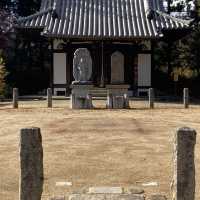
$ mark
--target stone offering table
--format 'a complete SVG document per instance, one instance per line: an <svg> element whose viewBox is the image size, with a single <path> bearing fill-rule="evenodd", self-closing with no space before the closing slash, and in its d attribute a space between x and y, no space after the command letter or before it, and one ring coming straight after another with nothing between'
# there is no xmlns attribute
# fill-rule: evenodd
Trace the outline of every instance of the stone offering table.
<svg viewBox="0 0 200 200"><path fill-rule="evenodd" d="M90 93L90 90L93 89L94 86L92 84L86 83L88 84L76 83L72 83L71 88L72 88L71 101L71 108L74 109L89 109L93 108L92 101L92 97Z"/></svg>
<svg viewBox="0 0 200 200"><path fill-rule="evenodd" d="M114 85L106 85L107 92L107 108L112 109L120 109L129 108L129 104L128 91L129 85L121 84L116 84Z"/></svg>

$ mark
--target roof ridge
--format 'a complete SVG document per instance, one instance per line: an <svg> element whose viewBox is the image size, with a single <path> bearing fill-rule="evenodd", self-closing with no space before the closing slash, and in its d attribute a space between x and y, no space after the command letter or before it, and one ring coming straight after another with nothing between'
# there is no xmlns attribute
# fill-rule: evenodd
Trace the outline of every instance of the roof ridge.
<svg viewBox="0 0 200 200"><path fill-rule="evenodd" d="M194 20L190 19L192 20L186 20L174 17L169 14L165 13L161 11L155 10L153 10L154 12L162 16L164 16L172 20L176 21L180 23L182 23L188 26L190 25L190 23Z"/></svg>
<svg viewBox="0 0 200 200"><path fill-rule="evenodd" d="M18 20L18 22L22 22L26 20L33 19L31 18L38 17L40 15L46 14L47 13L53 11L53 8L51 7L47 9L42 11L36 12L35 14L27 16L28 17L20 17Z"/></svg>

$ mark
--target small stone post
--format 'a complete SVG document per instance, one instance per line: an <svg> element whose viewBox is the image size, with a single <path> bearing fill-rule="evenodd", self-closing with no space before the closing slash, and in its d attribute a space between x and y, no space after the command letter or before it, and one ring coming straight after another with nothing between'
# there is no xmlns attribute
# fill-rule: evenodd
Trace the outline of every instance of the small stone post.
<svg viewBox="0 0 200 200"><path fill-rule="evenodd" d="M43 156L42 139L41 135L40 130L39 128L28 128L26 129L22 129L20 133L20 170L19 191L19 199L22 200L41 200L41 197L43 189Z"/></svg>
<svg viewBox="0 0 200 200"><path fill-rule="evenodd" d="M124 108L128 109L129 107L130 109L129 102L129 95L128 94L124 94Z"/></svg>
<svg viewBox="0 0 200 200"><path fill-rule="evenodd" d="M107 95L107 107L108 109L112 109L113 107L113 95L109 93Z"/></svg>
<svg viewBox="0 0 200 200"><path fill-rule="evenodd" d="M93 107L92 100L92 96L93 95L89 94L87 96L87 103L86 108L88 109L92 109Z"/></svg>
<svg viewBox="0 0 200 200"><path fill-rule="evenodd" d="M189 89L188 88L184 88L184 93L183 91L184 95L183 96L184 108L189 108Z"/></svg>
<svg viewBox="0 0 200 200"><path fill-rule="evenodd" d="M149 105L150 109L153 109L154 107L154 90L155 89L151 88L149 90Z"/></svg>
<svg viewBox="0 0 200 200"><path fill-rule="evenodd" d="M53 89L49 88L47 90L47 104L48 108L52 108L52 90Z"/></svg>
<svg viewBox="0 0 200 200"><path fill-rule="evenodd" d="M18 108L18 89L17 88L13 88L13 108Z"/></svg>
<svg viewBox="0 0 200 200"><path fill-rule="evenodd" d="M174 175L172 183L172 200L194 200L195 198L195 172L194 153L194 149L196 142L196 131L192 129L185 127L187 128L182 128L178 130L175 134L174 141L174 156L173 160L174 164Z"/></svg>

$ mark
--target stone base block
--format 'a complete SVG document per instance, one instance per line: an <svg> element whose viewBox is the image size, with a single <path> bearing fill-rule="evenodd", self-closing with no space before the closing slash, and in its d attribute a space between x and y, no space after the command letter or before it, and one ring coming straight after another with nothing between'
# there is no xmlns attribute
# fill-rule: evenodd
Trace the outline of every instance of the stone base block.
<svg viewBox="0 0 200 200"><path fill-rule="evenodd" d="M108 91L107 102L107 108L112 109L118 109L129 108L129 104L128 91L129 85L107 85L106 87Z"/></svg>
<svg viewBox="0 0 200 200"><path fill-rule="evenodd" d="M93 88L93 85L89 85L83 84L85 85L77 84L72 84L71 86L72 90L71 99L71 108L74 109L92 109L93 107L92 101L92 97L89 91Z"/></svg>
<svg viewBox="0 0 200 200"><path fill-rule="evenodd" d="M124 96L113 96L113 100L112 98L113 104L113 109L121 109L125 108L125 103Z"/></svg>

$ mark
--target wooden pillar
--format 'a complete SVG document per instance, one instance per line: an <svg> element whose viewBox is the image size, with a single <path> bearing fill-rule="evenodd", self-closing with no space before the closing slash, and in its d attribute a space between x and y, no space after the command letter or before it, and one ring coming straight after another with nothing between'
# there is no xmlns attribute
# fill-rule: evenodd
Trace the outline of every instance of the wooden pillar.
<svg viewBox="0 0 200 200"><path fill-rule="evenodd" d="M66 55L66 86L67 84L66 89L66 95L69 95L70 93L70 86L72 81L71 78L71 72L72 72L71 68L70 57L72 56L70 52L70 42L67 42Z"/></svg>
<svg viewBox="0 0 200 200"><path fill-rule="evenodd" d="M101 44L101 76L100 87L104 87L105 83L104 82L104 41L102 41Z"/></svg>
<svg viewBox="0 0 200 200"><path fill-rule="evenodd" d="M154 82L155 78L154 76L155 72L154 74L155 68L155 62L154 58L155 50L155 41L151 41L151 87L154 87Z"/></svg>
<svg viewBox="0 0 200 200"><path fill-rule="evenodd" d="M50 80L49 78L50 81L49 86L52 90L52 92L54 88L53 87L54 82L53 78L54 68L54 55L53 51L54 53L53 40L50 41L51 47L51 59L50 74Z"/></svg>

